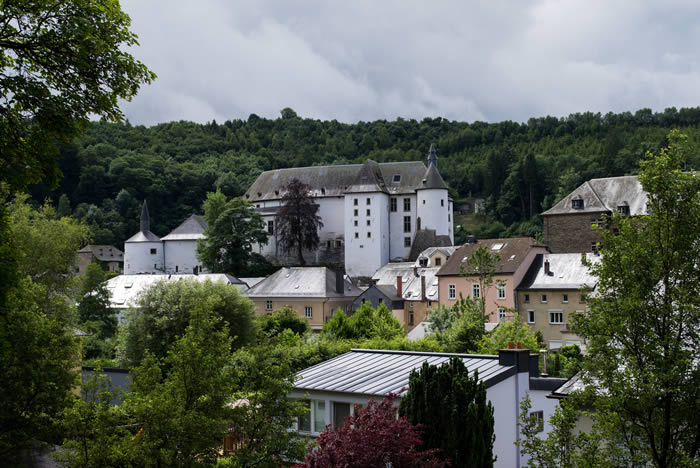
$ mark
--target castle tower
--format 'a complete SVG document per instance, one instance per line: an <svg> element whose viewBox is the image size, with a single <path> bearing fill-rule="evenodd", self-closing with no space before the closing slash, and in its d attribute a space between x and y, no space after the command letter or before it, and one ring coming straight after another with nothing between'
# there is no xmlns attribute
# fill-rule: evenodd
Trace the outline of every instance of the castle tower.
<svg viewBox="0 0 700 468"><path fill-rule="evenodd" d="M144 199L140 221L140 231L126 241L124 247L124 274L157 273L164 273L164 254L163 245L159 237L154 234L150 231L150 218L146 201Z"/></svg>
<svg viewBox="0 0 700 468"><path fill-rule="evenodd" d="M437 236L448 235L453 239L452 220L452 203L449 197L447 187L438 170L438 158L434 146L431 144L428 154L428 167L419 186L416 190L417 194L417 225L419 219L420 229L426 229L435 230Z"/></svg>

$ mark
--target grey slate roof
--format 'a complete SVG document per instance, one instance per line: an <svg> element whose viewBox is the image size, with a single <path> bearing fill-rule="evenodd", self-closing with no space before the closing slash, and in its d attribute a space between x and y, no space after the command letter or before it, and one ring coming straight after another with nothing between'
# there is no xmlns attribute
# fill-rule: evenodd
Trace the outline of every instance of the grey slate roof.
<svg viewBox="0 0 700 468"><path fill-rule="evenodd" d="M436 166L432 164L427 170L422 180L422 184L416 190L425 189L447 189L447 185L442 178Z"/></svg>
<svg viewBox="0 0 700 468"><path fill-rule="evenodd" d="M353 286L349 278L344 279L344 290L342 294L336 292L336 272L324 267L284 267L253 286L245 292L245 295L252 298L261 297L306 297L327 298L354 297L361 293L359 289Z"/></svg>
<svg viewBox="0 0 700 468"><path fill-rule="evenodd" d="M294 390L338 392L382 396L391 392L401 394L407 390L410 372L414 369L420 368L425 361L435 366L449 361L450 357L460 357L470 372L478 371L480 380L488 387L515 372L515 367L499 365L499 356L399 351L353 349L349 352L298 372L294 386Z"/></svg>
<svg viewBox="0 0 700 468"><path fill-rule="evenodd" d="M207 224L203 217L198 215L192 215L167 235L161 239L162 241L173 240L196 240L205 238L204 231L207 227Z"/></svg>
<svg viewBox="0 0 700 468"><path fill-rule="evenodd" d="M557 389L553 391L549 397L558 399L565 398L572 394L573 392L577 392L585 390L585 384L583 380L580 372L573 376L561 386Z"/></svg>
<svg viewBox="0 0 700 468"><path fill-rule="evenodd" d="M426 299L430 301L438 301L438 281L436 275L440 268L436 267L428 268L416 267L413 262L392 262L384 265L376 271L372 278L377 286L392 286L395 294L396 292L396 279L399 275L403 278L402 283L402 296L404 300L410 300L417 301L421 300L421 276L425 276L426 290Z"/></svg>
<svg viewBox="0 0 700 468"><path fill-rule="evenodd" d="M624 176L618 177L592 179L584 183L548 210L542 213L543 216L564 214L585 213L615 212L618 206L625 205L629 206L630 215L641 215L646 213L647 194L642 188L637 176ZM574 209L571 201L575 199L583 200L583 209Z"/></svg>
<svg viewBox="0 0 700 468"><path fill-rule="evenodd" d="M431 247L445 247L452 246L452 242L448 235L436 235L436 230L432 229L423 229L416 231L411 247L408 258L411 261L416 261L420 254L428 248Z"/></svg>
<svg viewBox="0 0 700 468"><path fill-rule="evenodd" d="M83 248L78 251L78 253L91 253L97 260L101 261L110 262L114 261L121 262L123 261L123 252L117 248L113 246L109 245L97 245L89 244Z"/></svg>
<svg viewBox="0 0 700 468"><path fill-rule="evenodd" d="M582 254L574 253L563 253L559 254L537 254L531 265L517 289L522 290L563 289L579 289L584 286L594 287L596 283L596 277L592 276L588 267L582 263ZM601 257L592 253L588 253L584 255L588 262L596 263L600 261ZM551 274L545 274L544 261L549 261Z"/></svg>
<svg viewBox="0 0 700 468"><path fill-rule="evenodd" d="M422 185L422 181L427 169L423 162L401 162L379 163L369 160L363 164L343 165L280 169L262 172L247 191L244 198L249 201L254 202L264 200L279 200L283 197L282 188L295 178L311 187L312 197L335 197L342 196L349 191L355 191L353 185L357 182L361 182L360 186L355 188L360 191L384 191L390 194L412 193L417 188ZM364 182L359 173L364 170L368 179ZM399 176L400 182L394 182L394 175Z"/></svg>

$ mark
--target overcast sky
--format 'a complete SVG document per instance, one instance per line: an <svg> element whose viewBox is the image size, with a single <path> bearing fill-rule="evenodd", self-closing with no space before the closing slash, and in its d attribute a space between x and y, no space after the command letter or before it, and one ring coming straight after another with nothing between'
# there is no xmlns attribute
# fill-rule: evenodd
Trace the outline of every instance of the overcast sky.
<svg viewBox="0 0 700 468"><path fill-rule="evenodd" d="M668 107L694 107L700 105L700 3L696 0L623 0L401 1L368 0L336 1L122 0L122 8L132 17L132 28L142 44L131 52L159 76L157 80L123 108L131 123L149 125L178 119L200 122L245 119L252 113L274 119L284 107L290 107L303 117L353 122L380 119L440 117L463 121L526 121L529 117L546 115L563 116L576 112L634 111L647 107L659 112Z"/></svg>

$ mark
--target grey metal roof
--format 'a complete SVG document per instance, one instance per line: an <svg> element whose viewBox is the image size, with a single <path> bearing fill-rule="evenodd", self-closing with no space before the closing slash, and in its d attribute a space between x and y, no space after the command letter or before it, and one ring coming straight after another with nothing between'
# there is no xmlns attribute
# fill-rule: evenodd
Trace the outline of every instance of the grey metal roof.
<svg viewBox="0 0 700 468"><path fill-rule="evenodd" d="M393 286L396 293L397 277L402 277L402 298L406 300L418 301L421 300L421 277L424 276L426 285L426 299L430 301L438 301L438 281L436 275L440 268L439 267L427 268L418 267L412 262L394 262L386 264L376 271L372 278L377 286Z"/></svg>
<svg viewBox="0 0 700 468"><path fill-rule="evenodd" d="M585 390L585 384L583 380L580 372L573 376L561 386L558 389L554 390L550 396L552 398L566 398L574 392L579 392Z"/></svg>
<svg viewBox="0 0 700 468"><path fill-rule="evenodd" d="M320 298L337 297L355 297L362 292L354 286L349 278L344 277L344 292L341 294L336 291L336 272L324 267L284 267L253 286L244 294L249 297L316 297Z"/></svg>
<svg viewBox="0 0 700 468"><path fill-rule="evenodd" d="M173 240L196 240L205 238L204 231L207 227L207 224L203 217L198 215L192 215L167 235L161 239L162 241Z"/></svg>
<svg viewBox="0 0 700 468"><path fill-rule="evenodd" d="M564 253L560 254L537 254L531 265L517 289L522 290L563 289L579 289L584 286L595 287L597 278L591 275L589 267L582 262L582 257L585 257L586 261L592 263L598 263L601 257L592 253L583 254L573 253ZM549 268L550 274L545 273L544 261L549 261Z"/></svg>
<svg viewBox="0 0 700 468"><path fill-rule="evenodd" d="M152 232L148 231L144 232L140 231L125 241L125 243L138 242L160 242L160 238Z"/></svg>
<svg viewBox="0 0 700 468"><path fill-rule="evenodd" d="M201 282L210 281L234 285L243 284L240 280L228 274L201 274L197 275L191 274L138 274L134 275L120 275L112 278L107 281L107 288L110 295L110 307L117 309L124 309L136 307L139 294L159 282L164 281L178 281L185 280Z"/></svg>
<svg viewBox="0 0 700 468"><path fill-rule="evenodd" d="M478 370L479 380L485 382L487 387L499 381L510 373L515 371L515 367L500 365L498 356L400 351L354 349L349 352L298 372L294 386L294 390L311 391L321 391L351 393L366 395L385 395L391 392L401 394L407 390L410 372L414 369L420 368L424 362L434 365L439 365L449 361L451 357L460 357L470 373Z"/></svg>
<svg viewBox="0 0 700 468"><path fill-rule="evenodd" d="M295 178L311 187L311 195L315 197L333 197L342 196L349 191L385 191L390 194L412 193L420 186L427 169L424 163L419 161L379 163L368 160L364 164L320 166L280 169L262 172L251 186L245 193L245 199L252 202L264 200L280 200L283 195L282 188ZM360 173L364 168L367 179L363 181ZM361 185L357 187L353 186L356 182Z"/></svg>
<svg viewBox="0 0 700 468"><path fill-rule="evenodd" d="M618 206L628 205L630 215L639 215L646 214L647 193L642 188L637 176L624 176L618 177L592 179L584 183L548 210L541 215L550 215L584 213L616 212ZM575 199L583 200L583 209L574 209L571 202Z"/></svg>

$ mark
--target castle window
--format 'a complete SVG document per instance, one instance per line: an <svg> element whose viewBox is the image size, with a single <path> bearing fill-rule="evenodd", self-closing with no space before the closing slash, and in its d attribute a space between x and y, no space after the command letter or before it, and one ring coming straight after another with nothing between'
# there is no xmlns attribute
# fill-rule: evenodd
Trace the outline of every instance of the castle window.
<svg viewBox="0 0 700 468"><path fill-rule="evenodd" d="M367 226L370 226L371 224L371 220L368 219L366 222Z"/></svg>
<svg viewBox="0 0 700 468"><path fill-rule="evenodd" d="M366 198L366 205L370 205L371 203L371 198Z"/></svg>
<svg viewBox="0 0 700 468"><path fill-rule="evenodd" d="M150 250L150 254L154 255L155 254L157 253L157 249L155 248L151 248Z"/></svg>
<svg viewBox="0 0 700 468"><path fill-rule="evenodd" d="M356 232L355 231L354 236L356 239L359 238L359 234L360 233Z"/></svg>
<svg viewBox="0 0 700 468"><path fill-rule="evenodd" d="M397 210L397 198L394 197L390 199L390 211L392 212L396 212Z"/></svg>
<svg viewBox="0 0 700 468"><path fill-rule="evenodd" d="M359 205L358 204L358 199L356 198L353 199L354 205L355 206Z"/></svg>
<svg viewBox="0 0 700 468"><path fill-rule="evenodd" d="M367 232L367 238L371 238L371 232Z"/></svg>
<svg viewBox="0 0 700 468"><path fill-rule="evenodd" d="M411 238L409 237L405 237L404 240L404 247L410 247L411 245Z"/></svg>
<svg viewBox="0 0 700 468"><path fill-rule="evenodd" d="M371 215L371 210L369 209L366 210L366 215L369 216Z"/></svg>
<svg viewBox="0 0 700 468"><path fill-rule="evenodd" d="M354 220L354 226L357 227L358 225L358 220Z"/></svg>
<svg viewBox="0 0 700 468"><path fill-rule="evenodd" d="M411 202L410 198L404 198L403 201L403 207L405 212L407 212L411 210Z"/></svg>
<svg viewBox="0 0 700 468"><path fill-rule="evenodd" d="M179 270L179 266L177 265L176 265L175 270L176 274Z"/></svg>
<svg viewBox="0 0 700 468"><path fill-rule="evenodd" d="M584 205L584 203L583 199L574 199L571 201L572 205L572 209L583 209Z"/></svg>
<svg viewBox="0 0 700 468"><path fill-rule="evenodd" d="M274 222L273 220L269 220L267 224L267 228L268 234L273 235L274 233Z"/></svg>
<svg viewBox="0 0 700 468"><path fill-rule="evenodd" d="M354 209L354 216L358 216L358 209Z"/></svg>
<svg viewBox="0 0 700 468"><path fill-rule="evenodd" d="M426 200L424 198L422 201L424 205L426 204Z"/></svg>
<svg viewBox="0 0 700 468"><path fill-rule="evenodd" d="M403 225L403 229L405 233L411 232L411 217L409 216L404 216Z"/></svg>
<svg viewBox="0 0 700 468"><path fill-rule="evenodd" d="M441 199L441 206L445 207L444 206L444 199Z"/></svg>

